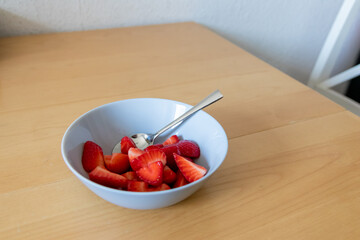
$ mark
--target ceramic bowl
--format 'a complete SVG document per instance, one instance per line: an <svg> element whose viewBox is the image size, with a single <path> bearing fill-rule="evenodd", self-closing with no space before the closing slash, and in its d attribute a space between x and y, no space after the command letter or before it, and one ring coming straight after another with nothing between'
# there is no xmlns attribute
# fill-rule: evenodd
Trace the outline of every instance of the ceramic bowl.
<svg viewBox="0 0 360 240"><path fill-rule="evenodd" d="M207 174L199 180L181 187L165 191L147 192L132 192L114 189L103 186L89 180L88 173L83 169L81 160L84 143L89 140L94 142L102 147L104 154L110 155L114 145L120 141L123 136L129 136L135 133L154 133L189 109L191 106L187 104L170 100L149 98L140 98L138 99L130 99L106 104L89 111L78 118L70 125L63 136L61 148L63 159L68 167L82 183L97 195L105 200L122 207L136 209L151 209L169 206L179 202L188 197L200 188L206 181L220 166L226 157L228 146L228 142L226 134L221 125L212 117L204 111L200 111L179 125L169 130L158 138L156 142L161 142L171 135L176 134L183 139L195 141L199 145L201 152L201 157L195 162L209 169Z"/></svg>

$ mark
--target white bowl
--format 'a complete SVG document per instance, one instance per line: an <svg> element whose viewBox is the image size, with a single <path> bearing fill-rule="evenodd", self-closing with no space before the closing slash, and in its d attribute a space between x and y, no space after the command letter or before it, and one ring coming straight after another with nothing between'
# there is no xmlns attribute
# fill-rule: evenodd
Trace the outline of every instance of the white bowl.
<svg viewBox="0 0 360 240"><path fill-rule="evenodd" d="M176 127L163 134L157 140L161 142L171 135L176 134L183 139L195 141L199 145L201 152L201 157L195 162L209 169L207 174L199 180L181 187L165 191L149 192L131 192L109 188L98 184L89 180L87 172L83 169L81 160L84 143L89 140L94 142L101 146L105 154L110 155L114 145L120 141L123 136L129 136L135 133L154 133L189 109L191 106L187 104L170 100L149 98L143 98L139 99L131 99L110 103L96 108L82 115L71 124L63 136L61 150L65 163L80 181L86 185L89 189L102 198L112 203L123 207L137 209L151 209L169 206L179 202L188 197L200 188L211 175L217 170L224 160L226 156L228 147L228 142L226 134L221 125L212 117L204 111L200 111Z"/></svg>

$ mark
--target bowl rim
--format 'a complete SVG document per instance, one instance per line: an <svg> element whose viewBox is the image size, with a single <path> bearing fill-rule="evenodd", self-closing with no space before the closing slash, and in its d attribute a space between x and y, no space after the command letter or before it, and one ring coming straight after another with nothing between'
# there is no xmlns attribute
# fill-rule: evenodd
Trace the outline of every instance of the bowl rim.
<svg viewBox="0 0 360 240"><path fill-rule="evenodd" d="M184 190L207 180L211 175L215 173L217 169L221 166L225 159L227 155L228 149L228 140L227 135L225 131L219 122L213 117L205 111L201 110L198 112L201 112L214 121L219 127L222 131L226 140L225 145L225 154L222 158L219 164L217 164L211 174L205 174L205 176L198 180L177 188L172 188L168 190L164 191L140 192L135 192L117 189L111 188L94 182L87 178L83 176L69 163L65 154L65 142L69 132L77 123L79 121L86 116L99 109L108 106L129 101L144 101L148 100L165 101L186 106L188 108L192 107L192 105L177 101L168 99L156 98L131 98L108 103L101 105L90 110L84 113L78 117L69 125L64 134L61 143L61 151L64 162L74 175L82 181L87 183L97 188L108 191L118 194L122 194L138 196L161 195Z"/></svg>

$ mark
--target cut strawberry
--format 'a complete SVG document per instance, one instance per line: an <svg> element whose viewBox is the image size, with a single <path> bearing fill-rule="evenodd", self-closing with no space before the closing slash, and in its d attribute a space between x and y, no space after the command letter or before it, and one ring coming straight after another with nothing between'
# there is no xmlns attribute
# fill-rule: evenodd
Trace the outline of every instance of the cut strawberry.
<svg viewBox="0 0 360 240"><path fill-rule="evenodd" d="M200 151L199 147L195 142L188 140L179 140L178 135L173 135L161 144L157 144L149 146L144 150L138 149L132 139L126 136L121 139L121 153L115 153L111 155L104 155L100 146L91 141L87 141L84 145L82 159L83 167L89 174L89 179L95 182L108 187L125 190L139 192L161 191L179 187L195 181L201 178L207 173L207 169L199 165L194 163L194 159L200 157Z"/></svg>
<svg viewBox="0 0 360 240"><path fill-rule="evenodd" d="M122 173L126 172L130 167L128 155L120 153L114 153L111 155L105 155L105 164L107 169L112 172L121 174Z"/></svg>
<svg viewBox="0 0 360 240"><path fill-rule="evenodd" d="M173 154L176 153L176 154L180 154L179 150L176 144L170 144L172 145L167 145L160 149L161 151L165 153L166 157L167 164L171 169L175 171L177 170L177 166L175 162Z"/></svg>
<svg viewBox="0 0 360 240"><path fill-rule="evenodd" d="M122 174L122 176L123 176L129 180L138 180L138 177L134 171L129 171L127 172Z"/></svg>
<svg viewBox="0 0 360 240"><path fill-rule="evenodd" d="M153 144L155 145L151 145L144 149L146 151L148 151L156 149L161 149L163 146L163 144Z"/></svg>
<svg viewBox="0 0 360 240"><path fill-rule="evenodd" d="M130 148L128 151L128 156L130 161L131 161L141 155L145 153L146 152L138 148Z"/></svg>
<svg viewBox="0 0 360 240"><path fill-rule="evenodd" d="M180 156L181 155L174 154L174 158L177 165L179 169L185 178L188 182L193 182L201 178L206 174L207 170L203 167L190 161L184 157Z"/></svg>
<svg viewBox="0 0 360 240"><path fill-rule="evenodd" d="M82 163L83 167L85 171L90 172L96 168L97 166L104 167L104 159L103 152L100 146L95 143L91 141L86 141L83 148Z"/></svg>
<svg viewBox="0 0 360 240"><path fill-rule="evenodd" d="M140 181L128 181L127 189L128 191L141 192L147 192L149 190L148 185L146 182Z"/></svg>
<svg viewBox="0 0 360 240"><path fill-rule="evenodd" d="M172 184L176 179L176 173L167 166L165 166L163 172L163 182L167 184Z"/></svg>
<svg viewBox="0 0 360 240"><path fill-rule="evenodd" d="M128 180L123 176L115 173L113 173L103 167L97 166L94 170L89 173L89 176L90 180L105 186L115 188L126 188Z"/></svg>
<svg viewBox="0 0 360 240"><path fill-rule="evenodd" d="M145 153L146 152L142 150L137 148L130 148L128 151L129 162L132 169L136 168L136 165L134 164L134 160L138 157Z"/></svg>
<svg viewBox="0 0 360 240"><path fill-rule="evenodd" d="M121 139L121 153L126 154L128 154L128 150L132 147L135 148L136 146L132 139L126 136Z"/></svg>
<svg viewBox="0 0 360 240"><path fill-rule="evenodd" d="M165 146L166 145L175 144L179 142L180 140L178 136L176 135L172 135L172 136L168 138L168 139L164 141L163 145Z"/></svg>
<svg viewBox="0 0 360 240"><path fill-rule="evenodd" d="M164 167L162 162L160 161L156 161L158 162L153 162L144 167L143 167L136 171L136 173L140 179L149 184L153 186L158 186L162 184L163 180L163 169Z"/></svg>
<svg viewBox="0 0 360 240"><path fill-rule="evenodd" d="M136 171L144 167L146 167L150 164L159 161L161 161L164 166L166 165L166 156L162 151L158 150L152 150L143 154L136 158L131 162L131 166L134 171Z"/></svg>
<svg viewBox="0 0 360 240"><path fill-rule="evenodd" d="M168 184L162 183L160 186L149 188L149 191L160 191L172 189L167 185Z"/></svg>
<svg viewBox="0 0 360 240"><path fill-rule="evenodd" d="M200 149L198 145L194 142L189 140L182 140L178 142L177 145L179 149L180 155L182 156L194 158L198 158L200 155Z"/></svg>
<svg viewBox="0 0 360 240"><path fill-rule="evenodd" d="M189 183L185 178L179 169L176 174L176 180L173 186L173 188L175 188L183 186Z"/></svg>

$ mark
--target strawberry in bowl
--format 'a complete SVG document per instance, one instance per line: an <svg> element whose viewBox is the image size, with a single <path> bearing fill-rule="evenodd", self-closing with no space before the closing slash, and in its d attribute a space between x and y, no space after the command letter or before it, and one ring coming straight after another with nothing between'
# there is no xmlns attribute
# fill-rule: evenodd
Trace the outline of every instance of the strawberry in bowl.
<svg viewBox="0 0 360 240"><path fill-rule="evenodd" d="M101 185L125 191L145 192L169 190L180 186L174 185L177 178L185 179L182 186L200 179L206 174L207 170L206 168L193 162L200 157L200 148L195 142L187 140L181 140L177 135L173 135L160 144L152 145L143 150L137 148L128 137L124 137L121 141L121 147L122 153L114 153L111 155L104 155L101 147L92 141L85 142L82 157L82 162L84 170L89 172L89 179ZM176 174L177 170L180 173Z"/></svg>

